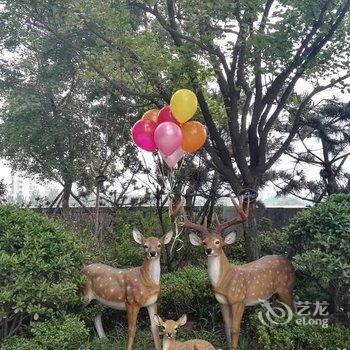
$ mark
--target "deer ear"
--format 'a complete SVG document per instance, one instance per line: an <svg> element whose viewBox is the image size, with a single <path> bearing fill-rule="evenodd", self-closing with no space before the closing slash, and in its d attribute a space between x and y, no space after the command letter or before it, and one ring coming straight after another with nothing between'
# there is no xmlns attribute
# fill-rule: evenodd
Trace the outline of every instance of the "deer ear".
<svg viewBox="0 0 350 350"><path fill-rule="evenodd" d="M185 314L181 316L176 323L180 326L184 326L187 322L187 315Z"/></svg>
<svg viewBox="0 0 350 350"><path fill-rule="evenodd" d="M140 244L140 245L142 244L144 239L142 234L141 233L138 229L134 228L133 231L133 237L136 243Z"/></svg>
<svg viewBox="0 0 350 350"><path fill-rule="evenodd" d="M164 322L163 321L161 317L159 315L155 314L153 318L156 325L160 327L161 326L162 326Z"/></svg>
<svg viewBox="0 0 350 350"><path fill-rule="evenodd" d="M194 233L190 233L189 236L191 244L195 246L199 246L202 245L202 241L198 235Z"/></svg>
<svg viewBox="0 0 350 350"><path fill-rule="evenodd" d="M171 231L167 232L162 238L162 240L164 245L168 244L171 240L173 235L173 232Z"/></svg>
<svg viewBox="0 0 350 350"><path fill-rule="evenodd" d="M231 232L224 237L224 243L227 245L229 245L235 242L236 238L236 233L237 232L233 231Z"/></svg>

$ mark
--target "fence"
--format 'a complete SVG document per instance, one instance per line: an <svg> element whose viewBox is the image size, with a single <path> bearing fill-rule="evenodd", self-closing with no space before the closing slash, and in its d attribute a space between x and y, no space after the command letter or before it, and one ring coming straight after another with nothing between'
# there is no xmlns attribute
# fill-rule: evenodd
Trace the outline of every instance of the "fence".
<svg viewBox="0 0 350 350"><path fill-rule="evenodd" d="M295 214L304 209L301 207L261 207L257 209L257 221L259 225L266 218L273 228L279 228L288 224L290 220ZM88 212L82 208L75 207L70 209L69 220L73 222L80 227L94 230L95 214L95 208L91 207L87 208ZM113 229L114 218L117 214L117 212L113 212L109 207L100 207L100 212L99 216L100 228L102 231L108 229ZM50 216L57 217L63 216L60 210L56 210L54 214L52 210L50 210L44 208L40 209L34 209L36 210L45 213ZM230 219L234 213L233 207L224 207L223 215L224 219ZM118 209L121 210L135 211L138 210L143 210L146 208L135 207L133 208Z"/></svg>

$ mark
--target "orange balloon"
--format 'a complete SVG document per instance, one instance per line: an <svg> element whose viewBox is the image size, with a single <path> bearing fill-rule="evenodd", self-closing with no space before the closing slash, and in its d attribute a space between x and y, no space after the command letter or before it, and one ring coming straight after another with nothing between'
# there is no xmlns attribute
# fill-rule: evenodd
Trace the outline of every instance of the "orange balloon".
<svg viewBox="0 0 350 350"><path fill-rule="evenodd" d="M206 140L207 136L207 132L205 126L199 122L195 121L189 121L182 125L181 128L183 136L183 140L181 146L184 151L190 153L194 152L201 148L204 144Z"/></svg>
<svg viewBox="0 0 350 350"><path fill-rule="evenodd" d="M157 118L159 111L158 109L152 109L147 111L143 114L143 115L141 119L146 119L154 121L156 124L157 122Z"/></svg>

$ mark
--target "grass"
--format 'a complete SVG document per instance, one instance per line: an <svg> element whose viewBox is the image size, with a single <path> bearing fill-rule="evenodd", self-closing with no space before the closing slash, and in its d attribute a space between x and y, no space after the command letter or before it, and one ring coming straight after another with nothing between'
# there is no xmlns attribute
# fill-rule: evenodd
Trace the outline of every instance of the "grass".
<svg viewBox="0 0 350 350"><path fill-rule="evenodd" d="M223 350L228 349L224 335L222 330L218 328L210 330L207 329L191 330L184 327L178 331L177 340L182 341L193 339L201 339L206 340L212 343L216 349L221 349ZM125 328L120 326L117 330L109 333L108 335L108 339L101 340L97 338L93 340L91 348L95 350L107 350L126 349L127 337L127 332ZM150 329L137 329L134 345L134 350L154 350L154 344L152 338ZM239 350L246 350L251 349L248 338L243 334L240 335L240 345Z"/></svg>

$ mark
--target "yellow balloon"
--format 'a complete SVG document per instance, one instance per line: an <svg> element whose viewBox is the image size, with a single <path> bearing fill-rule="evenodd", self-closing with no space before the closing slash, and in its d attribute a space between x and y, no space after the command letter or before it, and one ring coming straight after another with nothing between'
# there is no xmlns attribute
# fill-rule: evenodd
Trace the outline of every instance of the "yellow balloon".
<svg viewBox="0 0 350 350"><path fill-rule="evenodd" d="M178 122L182 124L186 122L192 118L195 113L197 109L197 98L195 94L191 91L187 89L180 89L174 93L171 99L170 106L171 111L174 117Z"/></svg>

